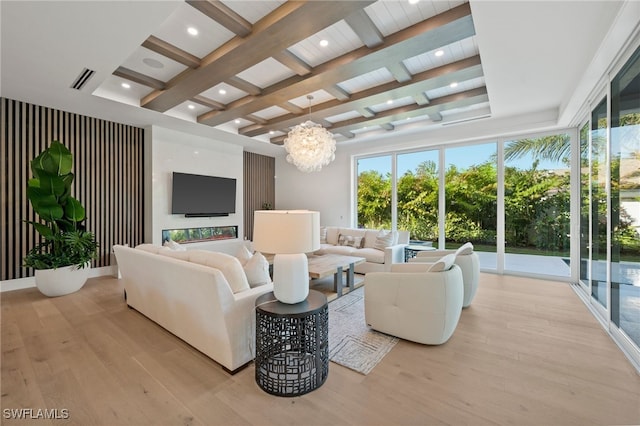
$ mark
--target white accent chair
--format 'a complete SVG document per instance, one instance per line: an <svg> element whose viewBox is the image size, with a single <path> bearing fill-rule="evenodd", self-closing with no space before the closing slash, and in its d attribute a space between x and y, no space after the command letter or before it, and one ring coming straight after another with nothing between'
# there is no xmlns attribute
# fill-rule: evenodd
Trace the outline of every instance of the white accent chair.
<svg viewBox="0 0 640 426"><path fill-rule="evenodd" d="M443 344L452 336L461 315L463 296L462 272L459 267L453 263L453 256L450 255L448 264L440 272L429 271L432 265L424 263L393 264L390 272L372 272L365 275L365 322L375 330L404 339L423 344L436 345Z"/></svg>
<svg viewBox="0 0 640 426"><path fill-rule="evenodd" d="M417 253L415 258L409 260L409 262L432 263L436 262L443 256L451 254L455 254L455 259L454 263L460 267L462 271L464 288L463 308L469 307L477 291L479 283L480 268L478 255L473 250L473 246L469 241L456 250L445 250L423 251Z"/></svg>

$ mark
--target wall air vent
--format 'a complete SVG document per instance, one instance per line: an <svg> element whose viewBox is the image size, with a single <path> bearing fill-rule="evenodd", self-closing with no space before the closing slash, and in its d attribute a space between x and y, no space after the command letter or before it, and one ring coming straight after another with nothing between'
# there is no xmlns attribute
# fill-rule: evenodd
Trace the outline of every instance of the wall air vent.
<svg viewBox="0 0 640 426"><path fill-rule="evenodd" d="M71 86L71 88L78 90L81 90L95 73L95 71L87 68L84 68L75 80Z"/></svg>

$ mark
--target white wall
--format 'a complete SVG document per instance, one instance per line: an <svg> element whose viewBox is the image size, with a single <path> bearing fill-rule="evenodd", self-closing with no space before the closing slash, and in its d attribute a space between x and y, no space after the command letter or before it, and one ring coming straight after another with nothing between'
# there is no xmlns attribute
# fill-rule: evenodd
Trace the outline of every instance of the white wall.
<svg viewBox="0 0 640 426"><path fill-rule="evenodd" d="M243 231L243 147L238 145L153 126L148 129L151 155L146 158L151 171L150 175L151 179L150 209L151 223L147 224L149 232L145 232L145 241L160 245L162 241L162 230L199 227L223 226L238 225L238 235L242 241ZM171 215L171 180L173 171L178 172L233 178L237 179L236 192L236 213L225 217L186 218L182 215ZM197 244L215 246L217 242ZM220 246L228 242L219 242Z"/></svg>

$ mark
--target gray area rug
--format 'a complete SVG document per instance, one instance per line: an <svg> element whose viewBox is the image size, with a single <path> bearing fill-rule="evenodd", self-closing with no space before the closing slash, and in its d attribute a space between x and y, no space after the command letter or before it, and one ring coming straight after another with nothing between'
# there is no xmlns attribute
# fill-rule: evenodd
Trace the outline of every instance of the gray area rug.
<svg viewBox="0 0 640 426"><path fill-rule="evenodd" d="M365 375L369 373L398 342L398 338L375 331L369 328L365 322L364 305L364 288L361 287L329 303L329 356L330 360Z"/></svg>

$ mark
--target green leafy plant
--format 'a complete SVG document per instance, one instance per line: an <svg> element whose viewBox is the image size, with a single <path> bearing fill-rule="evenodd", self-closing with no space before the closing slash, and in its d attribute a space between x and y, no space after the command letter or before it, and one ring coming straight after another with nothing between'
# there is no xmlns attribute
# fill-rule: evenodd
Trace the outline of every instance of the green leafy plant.
<svg viewBox="0 0 640 426"><path fill-rule="evenodd" d="M49 269L73 265L83 266L97 256L98 245L92 233L86 231L82 223L85 219L85 210L81 203L71 195L71 186L75 176L71 171L73 166L73 157L70 151L58 141L53 141L48 148L30 162L33 178L28 181L27 196L33 208L42 222L28 221L44 239L30 251L23 260L23 266L38 269Z"/></svg>

